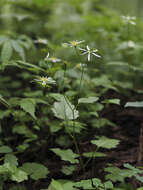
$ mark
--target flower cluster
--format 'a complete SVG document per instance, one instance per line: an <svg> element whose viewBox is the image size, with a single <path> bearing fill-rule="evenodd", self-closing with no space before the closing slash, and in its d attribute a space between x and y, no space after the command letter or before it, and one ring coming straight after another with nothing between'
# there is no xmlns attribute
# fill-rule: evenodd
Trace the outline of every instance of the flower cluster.
<svg viewBox="0 0 143 190"><path fill-rule="evenodd" d="M136 19L136 17L126 16L121 16L123 20L123 21L125 24L129 24L136 25L135 21Z"/></svg>

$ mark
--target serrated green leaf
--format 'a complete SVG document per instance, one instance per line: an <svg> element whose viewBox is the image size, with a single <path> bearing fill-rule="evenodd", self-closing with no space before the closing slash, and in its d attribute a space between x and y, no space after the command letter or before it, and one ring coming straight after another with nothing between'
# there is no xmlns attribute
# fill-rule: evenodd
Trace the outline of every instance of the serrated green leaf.
<svg viewBox="0 0 143 190"><path fill-rule="evenodd" d="M24 111L28 113L35 119L36 119L35 112L35 105L36 107L35 102L33 99L25 98L26 99L22 99L20 102L20 106Z"/></svg>
<svg viewBox="0 0 143 190"><path fill-rule="evenodd" d="M9 40L5 42L4 43L2 47L1 56L1 58L2 62L6 62L7 61L11 58L13 49L12 48L11 42Z"/></svg>
<svg viewBox="0 0 143 190"><path fill-rule="evenodd" d="M107 180L110 180L114 182L121 181L119 182L124 182L124 179L127 177L132 177L133 175L132 171L131 171L127 169L122 169L115 167L110 167L103 169L106 171L104 172L108 172L111 174L107 174L106 177Z"/></svg>
<svg viewBox="0 0 143 190"><path fill-rule="evenodd" d="M103 187L103 185L100 179L96 178L93 178L91 182L91 179L86 180L82 180L78 182L75 183L74 186L77 187L85 189L93 189L92 182L93 184L96 188L100 186L101 187Z"/></svg>
<svg viewBox="0 0 143 190"><path fill-rule="evenodd" d="M14 181L19 182L21 182L28 179L27 174L27 173L19 169L15 169L17 170L11 175L11 179Z"/></svg>
<svg viewBox="0 0 143 190"><path fill-rule="evenodd" d="M97 147L108 148L106 149L116 148L120 141L116 139L112 139L105 137L101 137L97 140L91 140L91 143L97 145Z"/></svg>
<svg viewBox="0 0 143 190"><path fill-rule="evenodd" d="M60 101L59 102L55 102L53 107L52 110L55 116L56 117L60 119L67 120L67 119L70 120L76 119L80 116L79 115L77 110L75 110L75 106L71 104L67 98L65 97L61 97Z"/></svg>
<svg viewBox="0 0 143 190"><path fill-rule="evenodd" d="M22 167L20 168L27 173L32 179L36 180L44 178L46 178L48 173L49 173L48 168L41 164L32 162L33 163L24 163Z"/></svg>
<svg viewBox="0 0 143 190"><path fill-rule="evenodd" d="M67 161L68 161L73 164L76 163L78 163L78 160L74 158L80 157L79 156L79 155L74 153L71 149L64 150L57 148L56 148L49 149L52 151L57 155L61 157L62 160Z"/></svg>
<svg viewBox="0 0 143 190"><path fill-rule="evenodd" d="M18 160L16 156L13 154L6 154L4 159L4 163L10 163L12 165L18 166L18 164L17 160Z"/></svg>
<svg viewBox="0 0 143 190"><path fill-rule="evenodd" d="M12 151L12 150L9 146L3 145L4 146L0 146L0 153L11 153Z"/></svg>
<svg viewBox="0 0 143 190"><path fill-rule="evenodd" d="M99 98L97 97L90 97L86 98L82 98L78 99L78 103L80 104L81 103L92 103L97 102Z"/></svg>
<svg viewBox="0 0 143 190"><path fill-rule="evenodd" d="M143 101L138 101L134 102L127 102L125 105L125 107L143 107Z"/></svg>

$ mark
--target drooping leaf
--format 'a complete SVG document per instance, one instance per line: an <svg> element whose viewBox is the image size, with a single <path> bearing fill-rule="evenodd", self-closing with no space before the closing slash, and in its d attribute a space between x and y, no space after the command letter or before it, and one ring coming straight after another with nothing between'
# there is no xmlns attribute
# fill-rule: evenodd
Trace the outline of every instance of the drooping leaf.
<svg viewBox="0 0 143 190"><path fill-rule="evenodd" d="M12 151L12 150L9 146L3 145L4 146L0 146L0 153L11 153Z"/></svg>
<svg viewBox="0 0 143 190"><path fill-rule="evenodd" d="M7 61L11 58L13 49L12 48L11 42L9 40L5 42L4 43L2 47L1 56L2 62L6 62Z"/></svg>
<svg viewBox="0 0 143 190"><path fill-rule="evenodd" d="M11 43L13 48L20 56L24 61L25 59L25 55L23 47L20 45L19 44L17 41L13 40L11 40Z"/></svg>
<svg viewBox="0 0 143 190"><path fill-rule="evenodd" d="M29 98L24 98L26 99L22 99L20 102L20 106L24 111L28 113L35 119L36 119L35 112L35 101L34 100Z"/></svg>
<svg viewBox="0 0 143 190"><path fill-rule="evenodd" d="M24 163L21 168L21 169L27 173L32 179L36 180L44 178L46 178L48 173L49 173L48 168L41 164L32 162L30 163Z"/></svg>
<svg viewBox="0 0 143 190"><path fill-rule="evenodd" d="M64 150L57 148L53 148L49 150L53 151L56 155L57 155L61 157L62 160L67 161L68 161L73 164L76 163L78 163L78 160L75 158L79 157L79 155L74 153L71 149Z"/></svg>
<svg viewBox="0 0 143 190"><path fill-rule="evenodd" d="M99 98L97 97L90 97L86 98L82 98L78 99L78 103L92 103L97 102Z"/></svg>
<svg viewBox="0 0 143 190"><path fill-rule="evenodd" d="M79 115L77 110L76 110L74 105L72 105L66 97L61 97L60 101L59 102L55 102L53 107L52 110L55 116L56 117L60 119L67 120L72 120L78 118Z"/></svg>
<svg viewBox="0 0 143 190"><path fill-rule="evenodd" d="M125 107L143 107L143 101L138 101L134 102L127 102L125 105Z"/></svg>
<svg viewBox="0 0 143 190"><path fill-rule="evenodd" d="M120 99L108 99L103 101L102 102L102 103L111 104L115 104L120 105Z"/></svg>
<svg viewBox="0 0 143 190"><path fill-rule="evenodd" d="M102 136L104 137L101 137L97 140L91 140L91 143L97 145L95 146L105 148L109 149L117 147L117 145L118 145L120 141L116 139L112 139Z"/></svg>

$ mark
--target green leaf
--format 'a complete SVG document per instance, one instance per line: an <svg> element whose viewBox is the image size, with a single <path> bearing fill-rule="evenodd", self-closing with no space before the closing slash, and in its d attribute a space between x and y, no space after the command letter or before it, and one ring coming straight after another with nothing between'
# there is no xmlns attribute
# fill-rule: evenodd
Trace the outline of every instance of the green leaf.
<svg viewBox="0 0 143 190"><path fill-rule="evenodd" d="M71 175L73 172L74 171L76 170L76 166L72 165L70 166L63 166L61 172L65 174L66 175Z"/></svg>
<svg viewBox="0 0 143 190"><path fill-rule="evenodd" d="M19 169L15 169L17 170L11 175L11 179L14 181L19 182L21 182L28 179L27 174L27 173Z"/></svg>
<svg viewBox="0 0 143 190"><path fill-rule="evenodd" d="M101 137L97 140L91 140L91 143L97 145L97 147L100 147L109 149L117 147L117 145L118 145L120 141L116 139L112 139L102 136L104 137Z"/></svg>
<svg viewBox="0 0 143 190"><path fill-rule="evenodd" d="M1 96L3 95L0 95L0 102L6 106L6 107L10 106L6 100Z"/></svg>
<svg viewBox="0 0 143 190"><path fill-rule="evenodd" d="M137 190L143 190L143 187L139 187L141 188L137 188Z"/></svg>
<svg viewBox="0 0 143 190"><path fill-rule="evenodd" d="M99 98L97 97L90 97L86 98L82 98L78 99L78 103L80 104L81 103L92 103L97 102Z"/></svg>
<svg viewBox="0 0 143 190"><path fill-rule="evenodd" d="M64 150L57 148L51 148L53 149L49 149L52 151L59 156L60 156L62 160L67 161L68 161L73 164L76 163L78 163L78 160L74 158L80 157L79 156L79 155L74 153L71 149Z"/></svg>
<svg viewBox="0 0 143 190"><path fill-rule="evenodd" d="M20 106L24 111L28 113L36 120L35 111L35 101L33 99L25 98L26 99L22 99L20 102Z"/></svg>
<svg viewBox="0 0 143 190"><path fill-rule="evenodd" d="M32 162L33 163L24 163L22 167L20 168L27 173L32 179L36 180L44 178L46 178L48 173L49 173L48 168L41 164Z"/></svg>
<svg viewBox="0 0 143 190"><path fill-rule="evenodd" d="M125 105L125 107L143 107L143 101L138 101L134 102L127 102Z"/></svg>
<svg viewBox="0 0 143 190"><path fill-rule="evenodd" d="M74 186L77 187L85 189L93 189L92 182L93 184L96 188L100 186L101 187L103 187L103 184L102 184L100 179L96 178L93 178L91 182L91 179L86 180L82 180L78 182L75 183Z"/></svg>
<svg viewBox="0 0 143 190"><path fill-rule="evenodd" d="M13 49L12 48L11 42L10 41L6 41L6 43L5 41L2 47L1 56L2 62L6 62L7 61L11 58Z"/></svg>
<svg viewBox="0 0 143 190"><path fill-rule="evenodd" d="M11 43L13 48L20 56L23 60L25 60L25 56L23 47L20 45L19 44L17 41L13 40L11 40Z"/></svg>
<svg viewBox="0 0 143 190"><path fill-rule="evenodd" d="M104 169L106 173L107 172L111 173L106 175L106 179L108 179L114 182L121 181L119 182L124 182L124 179L128 177L132 177L133 175L132 171L131 171L127 169L122 169L115 167L108 167Z"/></svg>
<svg viewBox="0 0 143 190"><path fill-rule="evenodd" d="M113 189L113 185L111 181L107 181L104 183L105 189Z"/></svg>
<svg viewBox="0 0 143 190"><path fill-rule="evenodd" d="M0 153L11 153L12 151L12 149L8 146L3 145L3 146L0 147Z"/></svg>
<svg viewBox="0 0 143 190"><path fill-rule="evenodd" d="M52 181L49 188L47 189L50 190L63 190L62 184L56 180L52 179Z"/></svg>
<svg viewBox="0 0 143 190"><path fill-rule="evenodd" d="M88 158L92 158L93 156L93 158L98 157L106 157L106 154L105 154L101 152L87 152L83 153L83 156Z"/></svg>
<svg viewBox="0 0 143 190"><path fill-rule="evenodd" d="M59 102L55 102L54 104L54 108L53 106L52 110L55 116L56 117L60 119L67 120L67 119L70 120L76 119L80 116L79 115L77 110L75 110L75 106L71 104L67 98L65 97L61 97L60 101Z"/></svg>
<svg viewBox="0 0 143 190"><path fill-rule="evenodd" d="M18 164L17 160L18 160L16 156L13 154L6 154L4 159L4 163L10 163L12 165L18 166Z"/></svg>
<svg viewBox="0 0 143 190"><path fill-rule="evenodd" d="M120 99L108 99L103 101L102 102L102 103L111 104L115 104L120 105Z"/></svg>

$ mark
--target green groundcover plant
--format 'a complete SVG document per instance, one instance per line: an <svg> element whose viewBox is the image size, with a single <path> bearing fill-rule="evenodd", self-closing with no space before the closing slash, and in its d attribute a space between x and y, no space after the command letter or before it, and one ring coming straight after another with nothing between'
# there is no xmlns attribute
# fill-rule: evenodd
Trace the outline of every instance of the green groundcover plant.
<svg viewBox="0 0 143 190"><path fill-rule="evenodd" d="M121 190L130 190L134 189L134 184L129 182L135 180L137 184L135 189L139 190L143 189L143 172L142 167L136 167L126 162L121 169L110 163L97 172L102 173L102 177L93 174L96 163L99 159L104 159L108 158L108 153L120 146L120 139L116 139L110 132L111 128L116 128L116 124L108 119L105 114L111 107L120 108L120 98L116 94L126 96L129 100L124 107L142 107L142 102L139 100L130 101L130 96L132 91L137 94L142 95L142 52L143 48L142 43L142 35L135 33L143 28L143 24L133 16L123 15L121 16L114 12L105 8L101 2L97 0L86 1L65 0L59 1L33 0L27 1L23 0L3 1L0 2L0 19L1 23L0 36L0 139L0 189L19 190L34 189L36 185L42 190L104 190L108 189ZM37 185L42 182L47 184L43 187Z"/></svg>

